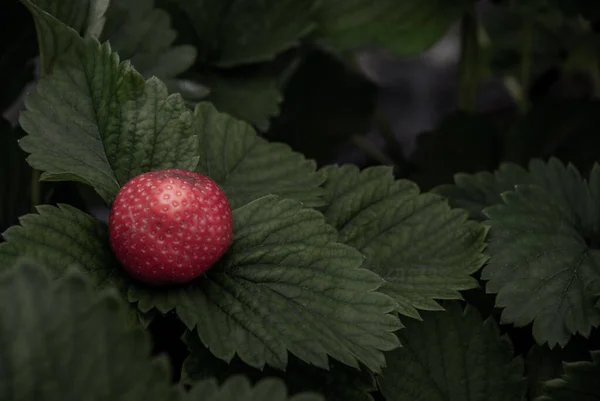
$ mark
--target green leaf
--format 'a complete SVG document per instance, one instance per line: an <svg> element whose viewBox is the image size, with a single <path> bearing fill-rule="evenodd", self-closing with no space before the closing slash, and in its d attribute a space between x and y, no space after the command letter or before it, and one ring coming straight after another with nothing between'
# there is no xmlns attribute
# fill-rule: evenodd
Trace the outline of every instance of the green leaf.
<svg viewBox="0 0 600 401"><path fill-rule="evenodd" d="M209 88L210 92L206 99L211 102L220 110L252 124L262 131L266 131L270 125L271 119L279 114L283 97L279 87L278 76L274 75L252 75L230 76L214 74L205 74L200 77L200 81Z"/></svg>
<svg viewBox="0 0 600 401"><path fill-rule="evenodd" d="M471 1L463 0L449 2L442 0L410 0L406 1L388 0L323 0L317 18L318 24L318 34L322 36L325 45L343 51L369 48L374 46L384 48L395 56L405 57L417 55L434 45L449 29L454 22L471 6Z"/></svg>
<svg viewBox="0 0 600 401"><path fill-rule="evenodd" d="M381 290L396 299L396 310L404 315L419 318L418 310L441 310L435 299L461 299L460 290L475 288L478 282L471 276L487 261L483 253L486 229L476 222L468 221L465 211L450 208L442 198L433 194L420 194L416 185L410 181L394 179L392 169L387 167L372 167L361 172L354 166L348 165L343 167L329 166L322 171L328 176L325 184L327 205L324 211L327 222L338 229L340 241L356 248L362 252L366 259L363 266L379 274L388 282Z"/></svg>
<svg viewBox="0 0 600 401"><path fill-rule="evenodd" d="M25 160L25 153L18 147L18 140L17 131L11 127L8 122L0 117L0 233L18 221L18 217L28 212L31 205L28 201L31 197L31 180L32 172Z"/></svg>
<svg viewBox="0 0 600 401"><path fill-rule="evenodd" d="M42 10L50 14L67 26L78 32L81 36L88 37L98 37L102 31L105 23L105 14L109 5L109 0L25 0L25 3L29 3L34 4ZM45 47L43 50L52 51L52 47Z"/></svg>
<svg viewBox="0 0 600 401"><path fill-rule="evenodd" d="M122 288L125 278L125 274L116 261L110 248L107 227L93 217L69 205L59 204L58 207L43 205L37 207L38 214L27 214L19 219L21 225L10 227L3 235L6 243L0 244L0 266L5 269L17 263L24 258L40 263L47 268L54 278L62 277L69 268L78 268L85 272L98 289L115 284Z"/></svg>
<svg viewBox="0 0 600 401"><path fill-rule="evenodd" d="M397 339L392 332L400 327L398 319L389 313L394 309L393 299L375 291L383 282L379 276L359 267L363 258L356 250L336 242L337 232L324 223L322 215L314 210L304 208L296 201L267 196L234 211L234 238L227 254L201 278L184 287L156 289L134 284L129 293L129 301L137 303L142 313L155 308L164 313L174 309L179 317L218 358L229 361L237 354L246 364L261 369L265 364L284 370L288 362L288 351L305 362L324 368L328 367L328 355L350 366L356 367L360 361L373 371L378 372L385 362L382 352L398 346Z"/></svg>
<svg viewBox="0 0 600 401"><path fill-rule="evenodd" d="M512 346L508 338L500 335L498 327L492 317L483 321L478 312L472 306L467 306L465 310L457 303L444 304L446 311L424 313L423 322L407 319L405 328L398 333L403 347L386 354L388 365L383 374L378 380L381 390L387 401L443 401L447 400L476 401L520 401L524 399L526 387L523 372L524 368L522 358L514 358Z"/></svg>
<svg viewBox="0 0 600 401"><path fill-rule="evenodd" d="M190 45L183 45L173 46L177 33L171 26L171 20L168 13L154 6L154 0L111 0L110 6L106 15L106 23L100 41L109 41L112 48L123 60L129 60L142 75L147 78L154 76L164 80L173 78L189 69L195 62L197 54L195 47Z"/></svg>
<svg viewBox="0 0 600 401"><path fill-rule="evenodd" d="M0 300L2 307L0 314L0 364L3 372L0 376L0 399L7 401L34 401L127 400L179 400L180 391L171 386L166 358L151 359L151 343L147 335L139 329L133 329L124 324L126 310L123 304L112 294L97 295L89 281L79 273L71 272L62 280L52 281L42 269L26 264L13 269L7 274L0 275Z"/></svg>
<svg viewBox="0 0 600 401"><path fill-rule="evenodd" d="M516 184L529 184L535 182L535 178L529 175L528 171L517 165L510 163L504 163L493 174L489 172L482 172L471 175L463 173L459 173L454 176L455 185L442 185L433 189L432 191L441 195L447 199L452 207L461 208L467 210L470 218L481 221L486 220L486 217L483 211L486 207L502 203L501 193L513 189Z"/></svg>
<svg viewBox="0 0 600 401"><path fill-rule="evenodd" d="M165 85L154 77L147 81L126 62L120 63L118 55L112 52L108 44L101 45L94 39L83 41L71 30L49 15L38 12L35 18L42 22L59 38L68 38L75 47L56 61L52 73L39 81L37 93L26 97L26 111L21 114L20 124L29 135L21 140L21 147L30 154L28 160L31 166L44 172L41 179L51 181L69 180L86 183L94 188L109 205L121 186L132 177L151 170L175 167L193 170L197 164L197 139L192 136L192 117L180 95L168 95Z"/></svg>
<svg viewBox="0 0 600 401"><path fill-rule="evenodd" d="M268 0L264 1L244 0L223 1L219 0L174 0L191 18L199 40L199 48L203 49L204 60L214 65L226 67L272 60L277 54L294 47L298 45L300 40L315 28L314 17L316 0Z"/></svg>
<svg viewBox="0 0 600 401"><path fill-rule="evenodd" d="M533 323L533 335L539 344L548 343L551 349L557 344L563 346L568 342L572 334L578 333L586 337L590 334L591 328L600 325L600 311L595 307L598 293L600 252L588 245L587 241L594 244L598 235L594 206L599 203L598 190L591 190L572 165L565 167L559 160L553 159L546 164L538 160L531 164L531 174L535 177L536 185L518 185L514 191L503 193L504 204L493 206L485 210L491 230L489 240L490 263L483 269L482 278L487 281L487 292L497 293L496 306L504 308L501 321L520 327Z"/></svg>
<svg viewBox="0 0 600 401"><path fill-rule="evenodd" d="M285 384L280 380L272 378L268 378L258 382L253 388L248 379L241 376L237 376L229 379L220 388L215 380L206 380L197 384L184 399L186 401L284 401L324 401L323 397L317 394L311 393L304 393L292 397L288 397Z"/></svg>
<svg viewBox="0 0 600 401"><path fill-rule="evenodd" d="M310 160L306 160L302 154L293 152L289 146L281 143L268 142L257 135L253 128L247 123L217 111L210 103L202 102L196 108L194 115L194 133L199 139L199 148L202 152L196 171L208 175L223 188L233 208L237 208L263 196L273 194L298 200L308 207L323 205L321 197L323 190L319 187L324 178L316 172L316 163Z"/></svg>
<svg viewBox="0 0 600 401"><path fill-rule="evenodd" d="M256 382L266 377L278 377L284 380L292 395L306 391L312 391L323 394L328 401L374 401L370 393L376 390L375 378L372 373L365 369L357 370L333 361L330 365L329 370L325 370L310 366L291 356L285 372L267 367L261 371L244 364L238 357L227 363L215 357L201 342L193 333L187 332L183 338L190 352L190 354L183 364L181 381L186 384L192 384L198 381L214 377L221 382L234 375L242 374Z"/></svg>
<svg viewBox="0 0 600 401"><path fill-rule="evenodd" d="M546 346L542 347L534 345L527 355L526 362L526 367L528 382L528 399L533 400L538 396L542 394L543 384L546 381L561 375L563 372L561 354L560 349L551 350Z"/></svg>
<svg viewBox="0 0 600 401"><path fill-rule="evenodd" d="M545 395L535 399L538 401L592 401L600 399L600 383L597 378L600 377L600 351L591 351L592 362L586 361L562 364L566 373L562 377L544 382L544 391Z"/></svg>

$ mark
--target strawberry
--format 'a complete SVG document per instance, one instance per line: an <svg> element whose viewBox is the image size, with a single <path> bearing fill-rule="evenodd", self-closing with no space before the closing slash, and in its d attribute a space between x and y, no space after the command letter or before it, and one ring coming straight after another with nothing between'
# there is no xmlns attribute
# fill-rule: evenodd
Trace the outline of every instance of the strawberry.
<svg viewBox="0 0 600 401"><path fill-rule="evenodd" d="M229 246L233 235L233 224L230 204L224 193L213 180L201 174L186 170L172 168L141 174L131 179L119 191L112 206L109 221L109 235L112 248L117 258L132 277L148 284L155 285L181 284L186 283L203 274L223 255Z"/></svg>

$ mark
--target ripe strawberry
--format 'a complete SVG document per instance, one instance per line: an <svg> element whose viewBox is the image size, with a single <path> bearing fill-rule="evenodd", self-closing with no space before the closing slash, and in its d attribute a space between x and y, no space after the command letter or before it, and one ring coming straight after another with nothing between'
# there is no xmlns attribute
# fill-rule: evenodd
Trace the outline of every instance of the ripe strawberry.
<svg viewBox="0 0 600 401"><path fill-rule="evenodd" d="M118 259L131 276L146 283L156 285L179 284L188 282L204 273L223 255L229 246L233 235L233 225L230 205L224 193L213 180L201 174L186 170L172 168L141 174L128 181L119 191L112 206L109 221L109 235L112 248Z"/></svg>

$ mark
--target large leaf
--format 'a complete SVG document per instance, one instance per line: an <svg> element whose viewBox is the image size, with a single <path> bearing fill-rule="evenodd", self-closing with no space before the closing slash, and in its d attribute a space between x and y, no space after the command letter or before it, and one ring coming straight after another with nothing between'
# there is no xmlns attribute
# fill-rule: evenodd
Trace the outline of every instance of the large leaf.
<svg viewBox="0 0 600 401"><path fill-rule="evenodd" d="M379 372L384 363L383 351L395 348L399 344L393 332L400 327L398 319L389 313L394 309L394 300L376 291L384 282L378 275L359 267L362 261L360 253L350 247L335 242L337 234L334 228L323 223L323 216L314 210L302 208L301 204L292 200L281 200L274 196L267 196L234 210L234 239L227 253L205 276L184 287L159 289L136 285L129 290L129 299L145 312L155 308L164 313L174 309L178 316L218 358L229 361L237 354L248 365L261 369L266 364L283 370L288 364L288 351L302 360L322 368L329 367L327 355L355 368L360 361L373 371Z"/></svg>
<svg viewBox="0 0 600 401"><path fill-rule="evenodd" d="M447 310L443 312L426 312L422 322L406 319L406 328L398 333L403 347L387 354L388 367L384 371L384 375L378 379L381 390L387 401L441 401L450 400L473 401L520 401L524 399L526 387L523 375L524 366L521 357L514 358L511 344L507 337L500 336L498 327L492 317L483 321L478 312L469 305L464 311L458 303L445 304Z"/></svg>
<svg viewBox="0 0 600 401"><path fill-rule="evenodd" d="M485 210L491 230L489 240L490 263L483 269L482 278L487 281L487 292L497 293L496 305L503 308L502 323L512 323L519 327L533 323L533 335L539 344L547 343L551 348L558 344L565 345L573 334L589 335L592 328L600 324L600 310L595 308L598 292L600 252L595 248L598 235L598 214L594 209L600 203L600 180L592 180L593 186L591 190L573 166L566 166L554 159L547 164L537 161L530 167L537 185L517 185L516 190L502 194L504 204L493 206ZM600 176L600 167L595 166L592 177Z"/></svg>
<svg viewBox="0 0 600 401"><path fill-rule="evenodd" d="M28 212L31 205L29 201L31 198L31 180L32 172L25 160L25 154L18 146L18 137L16 132L5 119L0 118L0 233L4 232L7 228L17 222L18 217Z"/></svg>
<svg viewBox="0 0 600 401"><path fill-rule="evenodd" d="M106 24L101 36L102 41L109 41L113 49L123 60L129 59L138 71L147 78L154 75L163 80L173 78L187 70L194 64L196 57L196 48L190 45L181 45L173 46L177 33L171 26L171 21L168 13L154 6L154 0L111 0L109 9L106 15Z"/></svg>
<svg viewBox="0 0 600 401"><path fill-rule="evenodd" d="M265 379L259 382L253 387L249 381L242 376L237 376L229 379L219 387L215 379L199 382L184 398L185 401L288 401L324 401L323 397L315 393L305 393L296 395L292 397L288 397L286 387L282 381L277 379L271 378Z"/></svg>
<svg viewBox="0 0 600 401"><path fill-rule="evenodd" d="M365 257L364 267L381 275L387 282L382 291L395 298L398 312L415 318L419 316L417 309L426 310L440 310L435 299L461 299L458 291L477 287L477 282L471 275L479 269L487 258L482 254L486 229L479 224L468 220L465 211L450 208L442 198L433 194L421 194L414 183L404 180L395 181L390 167L372 167L361 172L354 166L349 165L341 167L333 166L326 167L323 172L327 177L325 184L327 205L324 212L328 223L338 228L340 241L359 249Z"/></svg>
<svg viewBox="0 0 600 401"><path fill-rule="evenodd" d="M194 133L198 136L201 153L200 161L196 171L208 175L217 182L226 193L233 209L265 195L274 194L299 200L307 206L318 206L323 204L321 197L323 190L319 187L324 178L316 172L316 165L314 161L306 160L302 154L294 152L286 144L269 142L257 135L253 128L247 123L220 112L208 102L197 105L194 116Z"/></svg>
<svg viewBox="0 0 600 401"><path fill-rule="evenodd" d="M89 281L80 274L72 273L58 281L52 281L43 270L26 264L0 276L0 362L3 371L0 377L0 398L4 401L30 401L131 400L179 400L180 391L171 386L166 358L150 359L151 344L147 335L139 329L133 329L124 324L126 309L119 299L108 293L98 297Z"/></svg>
<svg viewBox="0 0 600 401"><path fill-rule="evenodd" d="M376 391L376 385L374 375L366 369L359 370L334 362L330 364L329 371L310 366L293 357L291 357L285 372L267 367L261 371L244 364L238 357L228 363L217 358L202 344L198 337L189 332L183 338L190 352L189 357L185 360L182 370L182 383L190 384L213 377L221 382L234 375L243 374L254 382L259 381L266 377L278 377L284 380L291 394L295 394L307 391L322 393L328 401L374 401L370 393Z"/></svg>
<svg viewBox="0 0 600 401"><path fill-rule="evenodd" d="M118 55L106 44L101 46L95 39L83 41L75 32L47 14L32 6L37 21L44 24L57 38L62 38L73 45L69 51L56 60L52 73L38 82L38 94L29 95L26 100L27 110L22 113L20 121L23 128L29 135L21 140L21 147L30 154L28 160L31 166L44 172L41 178L45 180L68 180L84 182L92 186L107 203L111 202L122 184L134 176L150 170L174 167L194 169L197 164L197 139L192 136L191 115L180 95L169 95L163 83L154 77L147 81L126 62L120 63Z"/></svg>
<svg viewBox="0 0 600 401"><path fill-rule="evenodd" d="M105 23L105 14L109 5L109 0L25 0L34 4L42 10L52 15L59 20L76 31L82 36L87 37L98 37L102 31ZM52 47L47 47L43 50L52 51Z"/></svg>
<svg viewBox="0 0 600 401"><path fill-rule="evenodd" d="M595 401L600 399L600 382L597 377L600 377L600 351L591 352L592 362L586 361L562 364L566 373L562 377L545 382L543 391L545 395L537 398L536 401Z"/></svg>
<svg viewBox="0 0 600 401"><path fill-rule="evenodd" d="M244 0L173 0L189 15L196 30L204 60L216 65L225 67L271 60L280 52L296 46L300 40L315 28L314 18L316 0L268 0L264 1Z"/></svg>
<svg viewBox="0 0 600 401"><path fill-rule="evenodd" d="M449 1L441 0L409 0L405 1L389 0L323 0L317 17L319 25L318 31L326 45L343 51L367 48L374 46L384 48L396 56L411 56L419 54L430 47L446 33L452 24L459 19L462 14L472 3L468 0Z"/></svg>

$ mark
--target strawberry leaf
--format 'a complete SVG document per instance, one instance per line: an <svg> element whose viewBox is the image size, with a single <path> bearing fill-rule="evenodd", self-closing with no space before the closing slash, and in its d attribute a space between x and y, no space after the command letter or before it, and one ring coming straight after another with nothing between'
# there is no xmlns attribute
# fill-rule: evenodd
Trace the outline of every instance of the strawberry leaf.
<svg viewBox="0 0 600 401"><path fill-rule="evenodd" d="M244 364L238 357L228 363L215 357L202 343L196 335L187 331L183 339L191 353L183 364L181 381L186 384L190 384L213 377L221 382L234 375L244 375L254 382L259 381L266 377L278 377L284 380L291 394L295 394L307 391L312 391L323 394L328 401L374 401L370 393L376 391L376 382L373 374L365 369L357 370L333 361L327 371L306 364L291 356L285 372L267 367L261 371Z"/></svg>
<svg viewBox="0 0 600 401"><path fill-rule="evenodd" d="M80 268L95 285L99 289L115 284L122 288L126 277L113 255L109 244L107 227L91 216L69 205L59 204L58 207L43 205L37 207L38 214L28 214L19 219L21 225L11 227L2 235L7 242L0 244L0 265L5 269L17 263L24 258L32 260L45 266L54 278L62 277L69 268Z"/></svg>
<svg viewBox="0 0 600 401"><path fill-rule="evenodd" d="M316 0L268 0L264 1L240 0L225 1L217 0L174 0L191 18L199 40L199 48L205 50L203 60L217 66L228 67L271 60L279 53L298 45L300 40L315 28L314 17Z"/></svg>
<svg viewBox="0 0 600 401"><path fill-rule="evenodd" d="M368 0L324 0L318 12L317 19L319 24L318 33L323 37L323 41L326 46L342 51L379 47L383 47L396 56L414 56L429 48L446 34L453 23L460 18L463 12L471 6L471 2L466 0L448 2L443 0L411 0L407 1L387 0L372 1Z"/></svg>
<svg viewBox="0 0 600 401"><path fill-rule="evenodd" d="M361 172L356 167L348 165L343 167L329 166L322 170L327 177L325 184L327 205L324 212L328 223L339 229L339 240L360 250L366 258L363 266L382 276L387 282L381 290L396 299L396 309L403 315L419 318L418 310L441 310L435 299L461 299L459 291L477 287L477 281L471 276L487 261L483 253L486 230L479 224L468 220L465 211L450 208L441 197L429 193L421 194L414 183L404 180L395 181L390 167L369 168Z"/></svg>
<svg viewBox="0 0 600 401"><path fill-rule="evenodd" d="M487 281L487 292L497 293L496 306L504 308L501 319L503 323L511 323L520 328L533 322L533 335L539 344L547 343L551 348L558 344L564 346L575 332L588 337L592 327L600 325L600 311L596 307L598 288L600 253L593 244L598 235L597 224L594 218L594 206L598 204L598 191L591 190L573 166L566 167L554 159L547 164L537 161L531 165L531 173L537 185L517 185L516 190L502 194L504 204L493 206L484 210L489 219L486 223L491 227L489 242L490 262L482 271L482 278ZM593 171L600 172L600 167L596 166Z"/></svg>
<svg viewBox="0 0 600 401"><path fill-rule="evenodd" d="M32 4L51 15L76 31L82 36L87 37L98 37L102 31L106 20L105 14L109 5L109 0L23 0L25 4ZM51 46L42 46L42 49L51 52L56 49ZM52 43L49 41L43 43L50 44Z"/></svg>
<svg viewBox="0 0 600 401"><path fill-rule="evenodd" d="M126 308L112 293L96 294L90 282L78 272L70 272L62 279L53 282L43 270L25 263L0 276L0 300L2 307L0 315L0 366L4 367L0 378L0 400L40 401L51 400L78 401L83 399L91 401L102 400L178 400L181 393L171 385L166 358L151 359L151 343L146 333L137 328L131 328L123 323L126 316Z"/></svg>
<svg viewBox="0 0 600 401"><path fill-rule="evenodd" d="M193 121L194 133L198 138L201 152L199 164L196 171L207 175L217 182L225 192L233 208L237 208L265 195L273 194L298 200L310 207L322 205L321 195L323 191L319 186L323 181L323 177L316 173L316 163L311 160L306 160L302 154L293 152L287 144L269 142L258 136L253 128L247 123L220 112L209 103L204 102L197 105Z"/></svg>
<svg viewBox="0 0 600 401"><path fill-rule="evenodd" d="M379 276L359 267L362 260L361 254L349 247L335 242L336 230L325 224L321 214L293 200L267 196L234 210L234 239L226 255L201 278L184 287L156 289L134 284L129 292L129 300L137 303L143 313L155 308L164 314L174 309L180 318L218 358L229 361L237 354L246 364L260 369L267 365L284 370L288 363L288 351L303 361L326 369L329 365L327 355L356 368L360 361L373 371L379 372L384 363L383 352L399 345L393 332L400 327L398 319L389 313L394 309L394 300L376 291L383 282Z"/></svg>
<svg viewBox="0 0 600 401"><path fill-rule="evenodd" d="M9 123L0 117L0 233L18 221L18 217L28 212L31 204L26 200L31 199L31 170L25 160L25 155L18 145L18 140L17 131L11 127Z"/></svg>
<svg viewBox="0 0 600 401"><path fill-rule="evenodd" d="M192 137L191 115L180 95L168 95L165 85L154 77L147 81L126 62L120 63L118 55L112 52L108 44L100 45L94 38L84 41L73 31L51 16L30 5L37 21L42 24L58 38L71 38L63 40L72 44L71 48L55 62L52 73L38 82L38 94L29 95L26 100L26 111L22 113L20 121L23 128L29 135L21 140L21 147L30 155L28 161L32 167L44 172L41 178L49 181L70 180L90 184L109 205L122 184L135 176L147 171L171 167L194 169L197 163L197 139Z"/></svg>
<svg viewBox="0 0 600 401"><path fill-rule="evenodd" d="M461 173L454 175L455 186L447 184L436 187L431 191L441 195L447 198L452 207L462 208L468 211L471 218L481 221L486 220L486 216L482 213L483 209L489 206L502 203L502 199L501 194L506 191L514 189L514 185L534 183L533 177L528 174L528 171L517 165L510 163L504 163L495 173L485 172L481 172L473 175Z"/></svg>
<svg viewBox="0 0 600 401"><path fill-rule="evenodd" d="M433 401L456 400L483 401L519 401L524 399L526 387L523 376L524 366L522 358L513 358L513 350L509 338L500 336L499 329L492 317L484 321L474 307L468 306L464 311L458 303L448 303L444 312L425 312L422 323L411 319L405 320L406 328L398 333L403 346L385 355L388 366L378 380L381 390L387 401Z"/></svg>
<svg viewBox="0 0 600 401"><path fill-rule="evenodd" d="M155 76L163 80L171 79L186 71L194 64L196 57L196 48L190 45L183 45L173 46L177 33L171 26L171 20L168 13L154 6L154 0L111 0L106 16L106 23L101 36L101 42L109 41L113 50L124 60L130 60L137 70L145 77Z"/></svg>
<svg viewBox="0 0 600 401"><path fill-rule="evenodd" d="M253 387L247 378L240 376L236 376L229 379L219 387L215 379L205 380L196 384L183 400L188 401L289 401L324 401L323 397L315 393L304 393L288 398L286 386L281 380L273 378L264 379L259 382Z"/></svg>
<svg viewBox="0 0 600 401"><path fill-rule="evenodd" d="M559 378L546 381L543 386L544 395L535 399L537 401L571 401L575 400L582 401L591 401L600 399L600 387L598 379L600 376L600 351L591 352L592 361L585 361L570 363L563 363L565 374Z"/></svg>

